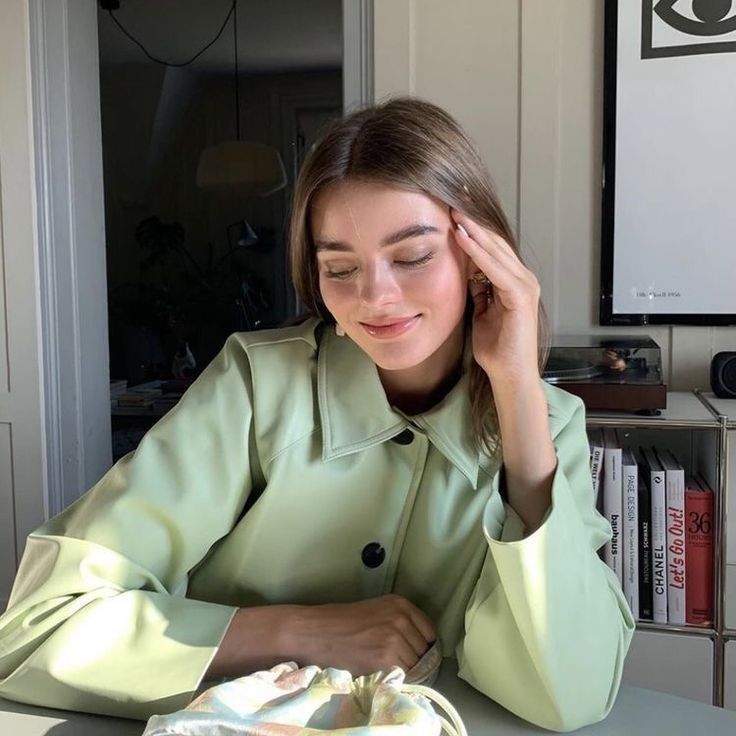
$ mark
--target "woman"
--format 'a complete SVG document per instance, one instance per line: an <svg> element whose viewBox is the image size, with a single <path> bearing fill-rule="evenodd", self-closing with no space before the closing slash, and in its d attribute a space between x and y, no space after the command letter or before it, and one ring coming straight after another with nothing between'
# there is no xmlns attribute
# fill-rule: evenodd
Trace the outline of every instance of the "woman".
<svg viewBox="0 0 736 736"><path fill-rule="evenodd" d="M518 257L512 233L477 153L454 121L433 104L401 98L335 122L305 162L296 187L291 230L292 270L298 295L312 317L292 328L234 335L178 405L147 434L137 451L121 460L78 502L30 536L8 610L0 622L0 694L31 703L143 718L183 706L203 679L239 675L287 660L349 669L355 675L399 665L408 671L438 637L446 654L458 656L461 677L522 717L551 729L567 730L601 719L612 705L634 624L615 577L595 554L611 532L594 508L582 403L539 379L544 333L538 283Z"/></svg>

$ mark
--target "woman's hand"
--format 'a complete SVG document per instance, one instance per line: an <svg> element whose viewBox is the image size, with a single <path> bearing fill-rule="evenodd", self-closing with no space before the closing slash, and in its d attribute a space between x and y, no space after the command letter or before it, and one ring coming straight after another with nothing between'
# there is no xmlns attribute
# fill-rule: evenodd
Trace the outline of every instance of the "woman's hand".
<svg viewBox="0 0 736 736"><path fill-rule="evenodd" d="M290 627L291 646L301 664L315 664L323 668L331 666L349 670L354 675L367 674L381 670L386 671L397 665L407 671L411 669L437 638L435 627L427 616L404 597L392 594L354 603L307 606L298 608Z"/></svg>
<svg viewBox="0 0 736 736"><path fill-rule="evenodd" d="M256 670L269 668L281 662L295 660L302 666L314 664L319 666L346 669L356 676L382 670L386 671L397 665L409 671L437 638L435 627L427 616L405 598L392 594L355 603L314 605L278 605L243 608L237 611L206 674L205 679L243 675Z"/></svg>
<svg viewBox="0 0 736 736"><path fill-rule="evenodd" d="M551 503L551 488L557 460L549 429L546 398L540 380L538 364L538 316L540 289L537 279L521 262L511 247L502 237L479 225L466 215L452 208L451 215L458 226L455 232L457 242L480 272L486 276L490 284L478 283L471 279L470 286L475 304L472 336L474 356L491 381L502 441L507 499L525 524L528 533L538 527Z"/></svg>
<svg viewBox="0 0 736 736"><path fill-rule="evenodd" d="M478 224L468 216L452 208L449 214L458 226L454 232L458 243L474 264L476 272L485 275L490 285L471 280L470 287L475 306L472 336L474 357L493 382L500 381L526 384L539 379L537 334L540 287L535 275L523 265L511 247L502 237Z"/></svg>

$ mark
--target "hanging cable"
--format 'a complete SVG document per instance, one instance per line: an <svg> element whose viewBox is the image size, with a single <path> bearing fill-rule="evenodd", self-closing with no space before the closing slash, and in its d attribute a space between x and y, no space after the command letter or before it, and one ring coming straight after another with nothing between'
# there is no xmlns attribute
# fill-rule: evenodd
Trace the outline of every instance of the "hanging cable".
<svg viewBox="0 0 736 736"><path fill-rule="evenodd" d="M237 9L237 0L235 0L232 9L233 13L234 55L234 72L236 116L236 141L240 141L240 114L239 91L239 78L238 55L238 32Z"/></svg>
<svg viewBox="0 0 736 736"><path fill-rule="evenodd" d="M140 41L133 36L122 24L116 17L113 10L108 10L108 14L124 35L136 44L150 60L158 64L170 67L183 67L192 63L216 42L222 34L230 18L233 14L237 15L236 7L237 5L237 0L233 0L232 4L222 24L214 38L205 46L187 61L179 63L169 62L158 58L151 54ZM237 50L236 52L236 66L237 64Z"/></svg>

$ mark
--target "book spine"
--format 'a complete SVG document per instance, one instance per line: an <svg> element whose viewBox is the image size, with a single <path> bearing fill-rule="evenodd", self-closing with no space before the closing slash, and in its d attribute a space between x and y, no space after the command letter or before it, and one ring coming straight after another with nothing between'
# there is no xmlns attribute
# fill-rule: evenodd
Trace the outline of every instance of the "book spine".
<svg viewBox="0 0 736 736"><path fill-rule="evenodd" d="M636 464L622 464L623 506L623 587L625 596L633 615L636 616L639 611L639 570L638 519L638 469Z"/></svg>
<svg viewBox="0 0 736 736"><path fill-rule="evenodd" d="M643 476L638 485L638 521L639 533L638 537L639 549L639 618L643 620L653 620L652 558L651 535L651 497L648 486Z"/></svg>
<svg viewBox="0 0 736 736"><path fill-rule="evenodd" d="M686 530L685 546L686 550L686 623L698 625L710 625L713 621L714 548L713 535L713 492L691 491L687 490L685 496Z"/></svg>
<svg viewBox="0 0 736 736"><path fill-rule="evenodd" d="M596 445L590 445L590 465L593 488L594 501L597 506L600 492L602 470L603 464L603 447Z"/></svg>
<svg viewBox="0 0 736 736"><path fill-rule="evenodd" d="M604 451L603 497L604 513L610 524L612 531L612 538L605 544L604 557L605 561L616 574L620 584L623 585L623 577L621 547L622 485L621 470L621 449L606 447Z"/></svg>
<svg viewBox="0 0 736 736"><path fill-rule="evenodd" d="M650 475L651 511L652 578L653 602L653 620L657 623L667 623L667 552L666 523L665 475L663 471L652 469Z"/></svg>
<svg viewBox="0 0 736 736"><path fill-rule="evenodd" d="M686 581L685 556L685 518L684 495L684 474L682 469L674 470L667 469L666 475L667 528L668 590L668 622L675 624L686 624L686 616L685 587Z"/></svg>

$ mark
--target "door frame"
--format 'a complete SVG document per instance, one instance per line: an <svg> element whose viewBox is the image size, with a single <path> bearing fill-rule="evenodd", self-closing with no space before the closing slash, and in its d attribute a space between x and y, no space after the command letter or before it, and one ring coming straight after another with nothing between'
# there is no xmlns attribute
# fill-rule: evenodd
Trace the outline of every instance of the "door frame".
<svg viewBox="0 0 736 736"><path fill-rule="evenodd" d="M88 109L80 111L69 59L81 49L98 60L96 22L97 6L95 0L28 0L35 156L39 266L38 282L41 323L41 362L46 455L46 487L44 505L48 517L57 514L82 494L111 464L109 420L101 427L101 417L109 416L109 374L107 320L89 319L89 311L107 314L105 253L96 252L80 229L80 221L101 229L104 244L104 208L80 194L87 173L96 176L101 172L102 155L99 120L99 61L95 61L94 73L97 81L96 110L91 96L86 98ZM373 0L343 0L343 110L350 110L373 102ZM95 134L100 141L96 155L83 157L75 146L73 121L84 113L86 121L97 119ZM92 16L95 20L94 33L89 28Z"/></svg>

